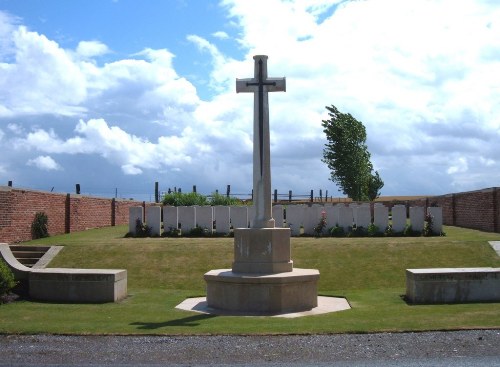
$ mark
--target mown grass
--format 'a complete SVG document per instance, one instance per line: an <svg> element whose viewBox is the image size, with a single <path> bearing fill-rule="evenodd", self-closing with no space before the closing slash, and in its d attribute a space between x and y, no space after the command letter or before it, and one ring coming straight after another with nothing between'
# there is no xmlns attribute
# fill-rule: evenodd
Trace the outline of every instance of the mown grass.
<svg viewBox="0 0 500 367"><path fill-rule="evenodd" d="M56 244L66 246L49 267L124 268L128 270L129 297L122 302L107 304L68 304L46 303L24 300L0 306L0 333L139 334L262 334L364 332L439 330L471 328L500 328L500 308L498 303L409 306L401 297L405 291L405 269L424 267L474 267L485 266L500 267L500 259L488 244L488 240L499 240L500 235L446 226L447 237L417 238L395 237L387 238L292 238L292 256L295 267L319 269L321 274L319 285L319 295L346 297L352 306L351 310L328 314L291 319L264 317L215 317L174 309L185 298L205 295L204 273L215 268L230 268L233 259L232 238L192 239L155 238L151 239L124 238L127 227L111 227L32 241L26 244Z"/></svg>

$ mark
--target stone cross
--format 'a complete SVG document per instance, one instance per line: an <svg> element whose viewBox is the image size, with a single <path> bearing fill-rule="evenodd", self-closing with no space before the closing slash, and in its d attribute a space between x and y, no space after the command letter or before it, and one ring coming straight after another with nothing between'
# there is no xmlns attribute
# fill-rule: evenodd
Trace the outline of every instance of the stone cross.
<svg viewBox="0 0 500 367"><path fill-rule="evenodd" d="M274 220L272 216L271 187L270 150L269 115L268 92L282 91L286 91L286 78L268 78L267 73L267 55L257 55L252 58L255 60L254 67L254 77L247 79L236 79L236 92L249 92L254 93L254 135L253 140L254 144L253 149L253 197L255 208L255 216L251 224L252 228L274 228Z"/></svg>

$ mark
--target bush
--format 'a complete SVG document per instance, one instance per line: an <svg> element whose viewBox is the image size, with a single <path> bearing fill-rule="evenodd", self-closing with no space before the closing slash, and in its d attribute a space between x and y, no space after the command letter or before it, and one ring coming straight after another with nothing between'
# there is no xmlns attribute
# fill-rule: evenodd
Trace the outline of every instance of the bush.
<svg viewBox="0 0 500 367"><path fill-rule="evenodd" d="M138 218L136 221L136 232L135 236L138 237L149 237L151 236L152 228L146 225L148 224L141 222L140 218L139 220Z"/></svg>
<svg viewBox="0 0 500 367"><path fill-rule="evenodd" d="M170 227L169 228L169 229L164 231L162 235L164 237L179 237L180 235L180 230L176 228Z"/></svg>
<svg viewBox="0 0 500 367"><path fill-rule="evenodd" d="M43 212L37 212L33 221L31 225L31 229L32 239L37 239L42 238L49 237L48 228L48 219L47 215Z"/></svg>
<svg viewBox="0 0 500 367"><path fill-rule="evenodd" d="M349 236L350 237L363 237L367 235L367 230L362 226L355 226L351 228L350 227Z"/></svg>
<svg viewBox="0 0 500 367"><path fill-rule="evenodd" d="M431 236L434 234L433 225L433 217L429 212L425 217L425 221L423 233L424 236Z"/></svg>
<svg viewBox="0 0 500 367"><path fill-rule="evenodd" d="M225 195L222 195L217 192L211 194L210 199L210 205L214 206L219 205L231 206L232 205L243 205L243 201L235 197L229 197Z"/></svg>
<svg viewBox="0 0 500 367"><path fill-rule="evenodd" d="M372 224L369 225L367 229L367 235L371 237L377 237L382 236L382 233L377 226L372 223Z"/></svg>
<svg viewBox="0 0 500 367"><path fill-rule="evenodd" d="M332 237L343 237L345 236L345 232L342 226L341 228L337 223L336 226L331 228L330 228L329 232Z"/></svg>
<svg viewBox="0 0 500 367"><path fill-rule="evenodd" d="M6 295L8 293L15 287L17 283L16 282L14 276L12 272L5 262L1 259L0 260L0 296Z"/></svg>
<svg viewBox="0 0 500 367"><path fill-rule="evenodd" d="M204 205L208 205L208 201L206 196L194 192L190 193L187 193L173 192L165 195L162 201L163 205L180 206L192 206L196 205L200 206Z"/></svg>
<svg viewBox="0 0 500 367"><path fill-rule="evenodd" d="M323 232L326 227L327 223L326 216L326 212L323 211L321 214L321 218L317 225L314 227L315 237L319 237L323 235Z"/></svg>

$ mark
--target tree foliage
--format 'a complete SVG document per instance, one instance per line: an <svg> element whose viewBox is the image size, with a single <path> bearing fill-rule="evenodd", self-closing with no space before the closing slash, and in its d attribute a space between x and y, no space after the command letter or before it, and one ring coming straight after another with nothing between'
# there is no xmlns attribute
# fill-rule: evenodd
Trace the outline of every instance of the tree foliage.
<svg viewBox="0 0 500 367"><path fill-rule="evenodd" d="M323 157L322 161L327 164L331 171L331 175L330 179L340 187L346 195L356 201L360 201L373 200L380 195L380 190L383 186L383 182L377 171L373 172L373 167L370 159L371 157L366 144L366 130L363 124L357 120L350 114L341 113L335 106L326 107L330 119L321 121L328 141L323 151Z"/></svg>

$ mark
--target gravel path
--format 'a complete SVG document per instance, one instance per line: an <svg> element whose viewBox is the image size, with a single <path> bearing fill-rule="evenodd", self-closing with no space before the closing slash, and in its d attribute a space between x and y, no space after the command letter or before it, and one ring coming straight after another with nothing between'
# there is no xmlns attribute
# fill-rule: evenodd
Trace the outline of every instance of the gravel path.
<svg viewBox="0 0 500 367"><path fill-rule="evenodd" d="M349 366L353 365L364 366L374 365L387 366L401 366L441 365L437 361L450 361L444 365L463 366L470 365L479 366L500 365L500 330L475 330L469 331L404 333L312 335L303 336L104 336L0 335L0 366L41 366L45 365L70 366L92 365L97 366L138 366L155 365L200 366L230 365L249 366L313 366L324 365Z"/></svg>

